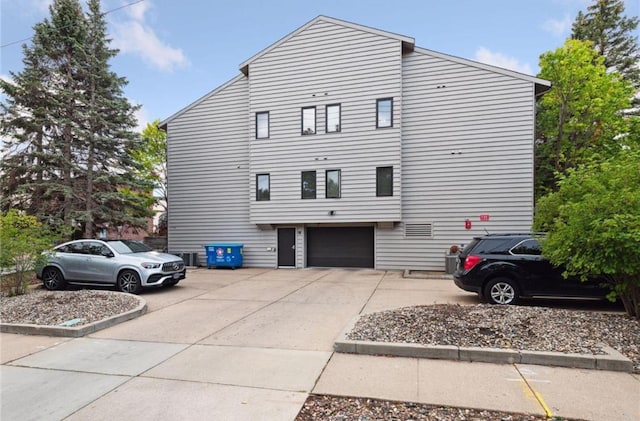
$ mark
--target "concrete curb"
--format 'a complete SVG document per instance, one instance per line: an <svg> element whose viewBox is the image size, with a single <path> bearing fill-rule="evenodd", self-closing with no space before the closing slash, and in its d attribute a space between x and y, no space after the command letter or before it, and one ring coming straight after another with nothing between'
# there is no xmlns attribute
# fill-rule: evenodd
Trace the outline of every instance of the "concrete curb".
<svg viewBox="0 0 640 421"><path fill-rule="evenodd" d="M427 273L420 273L420 271L408 270L403 270L403 278L410 279L447 279L452 280L454 275L443 273L445 272L439 273L435 273L431 272Z"/></svg>
<svg viewBox="0 0 640 421"><path fill-rule="evenodd" d="M479 348L438 345L426 345L406 343L391 343L347 340L344 334L334 344L334 352L368 355L454 360L472 362L480 362L510 364L530 364L612 371L633 372L633 362L612 348L604 344L601 345L605 355L572 354L568 353L531 351L522 351L510 349ZM351 331L352 324L347 331Z"/></svg>
<svg viewBox="0 0 640 421"><path fill-rule="evenodd" d="M85 325L77 327L47 326L45 325L21 324L16 324L0 323L0 332L7 333L34 335L40 335L77 338L115 325L138 317L146 313L147 309L147 304L145 300L139 296L135 296L139 301L139 305L134 309L127 312Z"/></svg>

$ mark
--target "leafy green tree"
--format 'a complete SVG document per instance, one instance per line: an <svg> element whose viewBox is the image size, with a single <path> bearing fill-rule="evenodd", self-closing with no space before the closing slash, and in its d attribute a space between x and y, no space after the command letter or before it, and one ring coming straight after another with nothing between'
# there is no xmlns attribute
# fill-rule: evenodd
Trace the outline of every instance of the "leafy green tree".
<svg viewBox="0 0 640 421"><path fill-rule="evenodd" d="M616 73L608 73L603 63L605 59L592 48L591 43L577 40L567 40L562 47L541 56L539 77L552 81L553 85L550 91L546 93L538 103L536 155L536 197L540 198L543 194L556 189L556 174L564 174L569 168L573 168L597 155L605 157L614 155L630 140L621 138L621 134L628 133L630 121L624 117L620 111L630 107L632 87Z"/></svg>
<svg viewBox="0 0 640 421"><path fill-rule="evenodd" d="M43 260L43 252L51 247L52 243L56 237L33 216L27 215L14 210L4 213L0 213L0 269L8 272L1 275L3 287L8 287L8 295L20 295L27 292L29 279L35 266Z"/></svg>
<svg viewBox="0 0 640 421"><path fill-rule="evenodd" d="M617 71L635 87L640 89L640 68L638 64L640 60L640 53L637 36L632 33L638 28L639 19L636 15L630 18L625 16L624 0L595 0L587 9L586 13L579 12L573 24L571 38L592 42L597 52L604 57L604 64L607 69Z"/></svg>
<svg viewBox="0 0 640 421"><path fill-rule="evenodd" d="M151 189L145 181L131 176L136 165L127 153L138 140L135 131L135 109L124 96L123 89L127 82L109 69L109 62L118 52L109 48L110 41L106 36L106 23L98 0L89 0L86 15L77 0L55 0L50 7L50 17L35 25L31 46L23 46L25 68L19 73L11 72L12 82L2 81L0 85L8 100L2 106L1 133L6 140L4 147L7 152L0 168L2 174L0 206L4 209L21 209L33 214L48 224L72 227L77 234L91 237L102 225L144 227L150 212L148 205Z"/></svg>
<svg viewBox="0 0 640 421"><path fill-rule="evenodd" d="M612 297L619 296L628 314L633 317L640 318L640 148L628 148L622 150L617 156L607 160L583 165L569 171L560 179L558 191L547 195L538 202L534 226L535 230L548 232L547 238L543 245L543 252L554 264L566 266L566 274L581 276L583 280L590 276L604 276L612 289Z"/></svg>
<svg viewBox="0 0 640 421"><path fill-rule="evenodd" d="M158 128L160 120L156 120L146 125L141 134L142 141L137 148L130 152L131 156L138 165L139 176L145 179L154 186L154 195L157 199L157 203L163 207L165 213L168 207L168 195L167 184L168 180L167 161L167 151L166 132Z"/></svg>

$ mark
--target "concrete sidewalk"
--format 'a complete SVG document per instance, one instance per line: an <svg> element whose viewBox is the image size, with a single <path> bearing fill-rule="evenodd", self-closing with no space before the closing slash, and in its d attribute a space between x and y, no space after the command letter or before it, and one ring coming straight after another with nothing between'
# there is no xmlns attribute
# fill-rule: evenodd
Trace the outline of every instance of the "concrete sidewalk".
<svg viewBox="0 0 640 421"><path fill-rule="evenodd" d="M333 342L348 323L359 314L410 305L441 303L476 304L476 296L458 290L450 280L403 279L401 273L369 270L314 269L294 270L243 269L235 270L191 270L187 278L174 288L149 291L142 294L148 305L147 315L78 339L1 334L1 420L99 420L103 419L170 420L198 419L215 420L293 420L310 392L410 401L599 420L636 420L640 415L640 376L634 374L516 364L495 364L338 354L333 352Z"/></svg>

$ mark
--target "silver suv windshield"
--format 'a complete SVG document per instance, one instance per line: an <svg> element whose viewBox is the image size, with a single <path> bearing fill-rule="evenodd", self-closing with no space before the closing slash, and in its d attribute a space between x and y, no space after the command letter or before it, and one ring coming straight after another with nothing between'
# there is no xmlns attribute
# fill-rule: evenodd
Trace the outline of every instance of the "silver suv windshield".
<svg viewBox="0 0 640 421"><path fill-rule="evenodd" d="M109 241L108 244L116 251L121 254L128 254L135 253L152 251L152 249L146 245L138 241L128 240L119 240L115 241Z"/></svg>

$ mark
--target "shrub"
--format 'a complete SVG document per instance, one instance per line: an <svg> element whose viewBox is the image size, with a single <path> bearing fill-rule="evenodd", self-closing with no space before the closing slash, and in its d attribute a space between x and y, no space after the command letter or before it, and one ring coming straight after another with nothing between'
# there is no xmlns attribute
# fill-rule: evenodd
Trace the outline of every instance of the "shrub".
<svg viewBox="0 0 640 421"><path fill-rule="evenodd" d="M47 228L34 217L14 210L4 213L0 213L0 267L1 271L0 280L9 295L20 295L27 292L29 280L33 269L47 257L42 253L51 247L54 237Z"/></svg>
<svg viewBox="0 0 640 421"><path fill-rule="evenodd" d="M590 276L600 276L607 279L612 290L609 298L620 297L629 316L640 318L640 151L629 149L620 153L616 158L581 166L561 178L558 191L544 197L539 201L534 229L548 231L547 239L542 245L544 254L555 264L565 266L567 274L578 275L585 279Z"/></svg>

